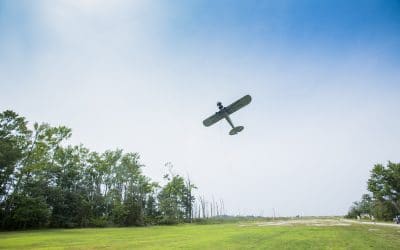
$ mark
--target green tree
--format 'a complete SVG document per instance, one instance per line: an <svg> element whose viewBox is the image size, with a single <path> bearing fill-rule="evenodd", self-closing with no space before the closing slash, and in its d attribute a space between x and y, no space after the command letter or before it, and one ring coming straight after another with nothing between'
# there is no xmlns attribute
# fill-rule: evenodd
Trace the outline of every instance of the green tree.
<svg viewBox="0 0 400 250"><path fill-rule="evenodd" d="M195 199L193 195L192 196L192 191L195 187L190 181L189 179L185 181L184 177L177 175L172 172L172 165L168 162L165 167L169 168L169 173L164 176L164 179L168 181L165 185L161 190L158 196L159 204L159 208L161 213L162 219L162 223L168 224L172 224L187 221L191 221L192 217L192 209L193 203Z"/></svg>
<svg viewBox="0 0 400 250"><path fill-rule="evenodd" d="M88 150L81 146L70 146L66 147L58 147L54 155L50 168L46 171L50 177L48 183L47 189L48 203L52 208L52 212L50 225L54 227L83 227L90 224L91 216L90 204L88 196L88 190L84 184L83 177L87 164Z"/></svg>
<svg viewBox="0 0 400 250"><path fill-rule="evenodd" d="M366 214L373 215L374 209L374 202L372 198L369 194L363 194L360 202L354 202L347 215L347 217L352 218L356 218L356 217L361 215L362 214Z"/></svg>
<svg viewBox="0 0 400 250"><path fill-rule="evenodd" d="M11 211L10 216L6 223L7 228L18 229L38 228L47 226L50 214L50 210L43 196L33 197L22 193L20 194L16 194L14 201L12 205L14 206Z"/></svg>
<svg viewBox="0 0 400 250"><path fill-rule="evenodd" d="M386 204L393 207L391 210L393 210L400 214L400 164L389 162L386 166L379 164L375 165L371 172L371 176L368 181L368 189L373 195L374 199L378 201L381 205ZM390 215L394 216L395 214Z"/></svg>
<svg viewBox="0 0 400 250"><path fill-rule="evenodd" d="M171 172L166 176L167 184L162 188L142 173L139 154L135 153L125 153L121 150L108 150L103 153L92 152L83 146L66 146L65 142L71 135L71 129L63 126L53 127L46 123L40 124L34 122L32 131L28 129L26 119L11 111L4 111L0 116L0 220L2 228L9 229L23 229L48 226L53 227L81 227L114 225L127 226L153 224L161 222L168 223L177 223L185 221L191 221L194 198L191 191L196 187L189 181Z"/></svg>
<svg viewBox="0 0 400 250"><path fill-rule="evenodd" d="M27 123L24 117L21 117L13 111L8 110L0 113L0 225L4 226L6 216L9 209L7 206L7 202L13 191L17 170L24 158L29 144L29 140L32 132L27 127Z"/></svg>

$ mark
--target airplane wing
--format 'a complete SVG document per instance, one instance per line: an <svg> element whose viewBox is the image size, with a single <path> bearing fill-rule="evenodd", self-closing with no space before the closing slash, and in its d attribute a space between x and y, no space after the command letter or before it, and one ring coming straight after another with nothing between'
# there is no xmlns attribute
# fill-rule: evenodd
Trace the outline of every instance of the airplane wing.
<svg viewBox="0 0 400 250"><path fill-rule="evenodd" d="M247 95L243 97L225 108L228 114L231 114L235 112L245 106L248 105L251 101L252 100L250 95Z"/></svg>
<svg viewBox="0 0 400 250"><path fill-rule="evenodd" d="M218 112L213 115L209 117L203 121L204 126L208 126L207 127L212 125L224 118L224 116L219 112Z"/></svg>

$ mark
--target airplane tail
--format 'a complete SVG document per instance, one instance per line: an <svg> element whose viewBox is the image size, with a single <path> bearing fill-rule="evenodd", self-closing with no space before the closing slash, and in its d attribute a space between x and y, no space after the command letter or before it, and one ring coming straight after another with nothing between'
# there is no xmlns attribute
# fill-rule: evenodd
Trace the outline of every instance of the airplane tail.
<svg viewBox="0 0 400 250"><path fill-rule="evenodd" d="M234 127L234 128L230 130L229 135L234 135L242 131L244 128L243 126L236 126L238 127Z"/></svg>

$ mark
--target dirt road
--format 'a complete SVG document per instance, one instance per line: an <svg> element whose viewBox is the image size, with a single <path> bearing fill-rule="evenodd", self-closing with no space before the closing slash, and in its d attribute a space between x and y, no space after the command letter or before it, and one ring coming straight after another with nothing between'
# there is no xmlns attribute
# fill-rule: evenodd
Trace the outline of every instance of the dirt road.
<svg viewBox="0 0 400 250"><path fill-rule="evenodd" d="M349 223L363 224L370 225L386 226L393 227L399 227L400 229L400 224L391 223L377 222L360 221L347 219L341 219L341 221Z"/></svg>

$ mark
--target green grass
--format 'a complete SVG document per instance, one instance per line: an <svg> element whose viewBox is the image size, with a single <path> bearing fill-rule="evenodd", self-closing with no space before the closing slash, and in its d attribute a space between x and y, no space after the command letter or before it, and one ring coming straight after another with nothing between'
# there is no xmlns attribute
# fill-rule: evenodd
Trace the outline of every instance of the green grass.
<svg viewBox="0 0 400 250"><path fill-rule="evenodd" d="M113 228L91 229L45 230L10 232L0 232L0 249L253 249L359 249L400 249L400 228L366 225L336 226L317 226L295 225L271 226L258 226L254 224L248 224L244 227L237 224L217 224L213 225L194 225L160 226L136 228Z"/></svg>

